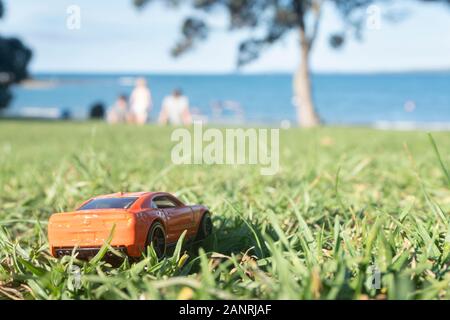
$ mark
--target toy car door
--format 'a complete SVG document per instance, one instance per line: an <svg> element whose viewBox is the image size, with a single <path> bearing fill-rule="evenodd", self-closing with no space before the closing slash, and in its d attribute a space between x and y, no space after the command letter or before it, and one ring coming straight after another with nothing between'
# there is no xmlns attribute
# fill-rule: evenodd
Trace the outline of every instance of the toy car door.
<svg viewBox="0 0 450 320"><path fill-rule="evenodd" d="M166 230L168 238L167 242L170 244L177 242L180 235L187 229L187 239L193 236L195 232L194 227L194 217L192 209L188 206L185 206L175 199L169 196L163 195L165 196L158 196L153 199L153 203L155 204L157 208L164 211L166 215L167 221L167 230Z"/></svg>

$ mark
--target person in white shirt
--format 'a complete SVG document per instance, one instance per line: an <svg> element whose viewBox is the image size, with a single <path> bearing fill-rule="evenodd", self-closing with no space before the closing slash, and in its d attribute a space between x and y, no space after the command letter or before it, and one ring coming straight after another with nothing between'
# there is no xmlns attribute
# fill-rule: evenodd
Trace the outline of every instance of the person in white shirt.
<svg viewBox="0 0 450 320"><path fill-rule="evenodd" d="M136 81L136 85L132 93L130 99L130 109L132 117L133 122L142 125L147 122L148 116L152 106L152 98L151 93L144 78L140 78Z"/></svg>
<svg viewBox="0 0 450 320"><path fill-rule="evenodd" d="M159 118L159 124L165 124L169 123L176 126L183 125L189 125L192 121L192 117L189 108L189 101L187 97L182 94L181 90L175 89L171 95L166 97L163 101L162 108Z"/></svg>

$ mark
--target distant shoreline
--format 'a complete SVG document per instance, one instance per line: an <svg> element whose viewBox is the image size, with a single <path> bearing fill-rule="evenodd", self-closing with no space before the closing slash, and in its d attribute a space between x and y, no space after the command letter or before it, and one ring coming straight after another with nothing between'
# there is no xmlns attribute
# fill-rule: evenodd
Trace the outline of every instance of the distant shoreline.
<svg viewBox="0 0 450 320"><path fill-rule="evenodd" d="M102 75L90 74L85 74L87 75L79 74L80 75L66 74L35 74L35 77L27 79L17 85L25 89L51 89L63 84L71 83L72 84L86 83L92 81L87 79L62 79L57 77L83 76L100 76ZM37 79L36 76L46 78L51 78L49 79Z"/></svg>
<svg viewBox="0 0 450 320"><path fill-rule="evenodd" d="M20 86L27 89L50 89L55 87L58 85L59 81L53 80L44 80L32 78L20 82L19 86Z"/></svg>

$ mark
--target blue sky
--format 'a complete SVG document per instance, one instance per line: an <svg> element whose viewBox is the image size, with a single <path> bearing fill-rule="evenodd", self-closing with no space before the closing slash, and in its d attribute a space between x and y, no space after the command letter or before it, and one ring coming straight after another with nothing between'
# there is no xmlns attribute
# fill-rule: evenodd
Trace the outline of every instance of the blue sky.
<svg viewBox="0 0 450 320"><path fill-rule="evenodd" d="M31 67L32 71L102 72L223 73L235 71L236 51L237 42L245 36L246 32L226 33L226 19L220 12L210 18L215 30L207 41L180 59L173 59L168 52L177 38L182 15L188 12L187 7L175 12L159 5L153 5L140 12L131 6L132 0L96 1L82 0L4 0L7 7L6 17L0 24L0 34L21 37L35 51ZM407 10L408 16L404 21L394 24L383 21L380 30L366 30L364 42L352 40L342 49L334 50L329 47L327 39L330 31L338 29L341 23L331 7L326 7L319 35L310 64L315 72L365 72L450 69L450 8L443 5L429 5L399 0L400 7ZM298 63L297 35L293 33L281 42L265 52L262 58L245 68L243 72L292 72ZM79 5L81 9L81 30L69 30L66 26L68 5Z"/></svg>

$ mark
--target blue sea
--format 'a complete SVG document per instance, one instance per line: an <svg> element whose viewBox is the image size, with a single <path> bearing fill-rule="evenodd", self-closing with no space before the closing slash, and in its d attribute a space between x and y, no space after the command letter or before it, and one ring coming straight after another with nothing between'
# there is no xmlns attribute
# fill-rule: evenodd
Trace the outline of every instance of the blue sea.
<svg viewBox="0 0 450 320"><path fill-rule="evenodd" d="M313 89L317 110L325 123L335 125L410 126L433 126L450 127L450 72L412 72L391 74L314 74L313 79ZM296 113L292 97L292 76L287 74L241 75L237 74L225 75L156 75L146 75L153 97L154 105L151 115L153 120L157 118L163 98L175 88L181 88L190 99L191 107L198 117L213 122L270 124L295 123ZM86 119L91 104L99 102L108 107L112 105L119 94L130 94L137 76L122 74L115 75L51 74L34 74L35 83L14 87L14 101L7 111L7 115L18 116L27 116L36 114L36 110L43 110L44 114L50 110L66 110L74 119Z"/></svg>

